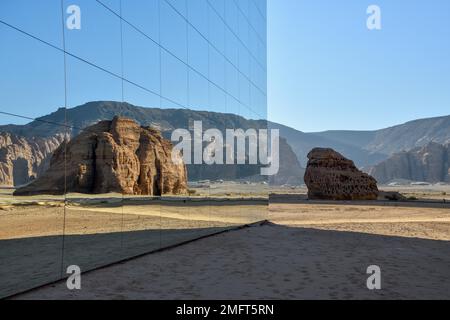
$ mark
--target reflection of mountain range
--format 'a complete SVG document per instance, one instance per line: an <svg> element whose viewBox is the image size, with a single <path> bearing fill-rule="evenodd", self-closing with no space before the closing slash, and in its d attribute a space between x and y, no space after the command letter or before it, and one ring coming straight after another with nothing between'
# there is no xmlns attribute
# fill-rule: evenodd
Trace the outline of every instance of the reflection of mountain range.
<svg viewBox="0 0 450 320"><path fill-rule="evenodd" d="M193 121L202 121L203 125L203 129L214 128L220 129L229 128L261 128L267 125L263 121L247 120L237 115L185 109L166 109L138 107L127 103L99 101L101 102L90 102L80 106L65 110L61 108L50 114L39 118L25 125L14 125L0 126L0 131L10 132L21 136L30 137L36 136L43 137L50 137L65 130L64 126L65 120L72 136L79 134L80 130L96 123L102 120L110 120L117 115L134 120L144 126L151 126L159 129L163 132L167 132L177 128L185 128L193 123Z"/></svg>
<svg viewBox="0 0 450 320"><path fill-rule="evenodd" d="M280 149L285 151L281 152L280 163L281 168L279 176L274 179L278 183L285 183L298 184L303 172L299 165L306 166L306 155L313 147L328 147L332 148L353 160L358 167L369 167L387 159L394 153L426 145L431 141L443 144L450 141L450 116L411 121L404 124L385 129L373 131L330 131L315 133L306 133L275 123L269 122L269 128L278 128L282 137L288 142L289 146L285 145L282 139ZM101 120L109 120L118 115L135 120L142 125L157 127L167 137L174 128L186 128L192 125L193 121L201 120L203 124L203 129L214 128L222 130L229 128L266 128L266 121L258 120L248 120L237 115L184 109L162 109L137 107L127 103L111 102L91 102L68 110L60 109L25 125L10 125L0 126L0 134L10 133L21 139L47 139L57 136L61 136L66 130L72 137L79 134L81 129L96 123ZM236 178L240 179L254 175L260 171L254 166L223 166L219 168L212 166L207 168L199 169L194 167L188 168L190 180L201 179ZM0 144L0 155L9 152ZM296 154L298 162L291 156L282 156L292 154L291 149ZM66 118L68 129L63 126ZM4 184L6 180L0 174L3 180L0 184ZM2 162L0 169L4 167Z"/></svg>

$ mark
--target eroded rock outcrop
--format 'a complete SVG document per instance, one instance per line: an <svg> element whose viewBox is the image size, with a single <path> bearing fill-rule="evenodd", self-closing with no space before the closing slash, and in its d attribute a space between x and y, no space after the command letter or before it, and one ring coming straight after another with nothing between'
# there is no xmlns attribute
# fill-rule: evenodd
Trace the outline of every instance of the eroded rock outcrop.
<svg viewBox="0 0 450 320"><path fill-rule="evenodd" d="M373 200L377 199L378 193L377 183L375 179L367 174L357 169L353 162L332 149L326 148L316 148L308 153L308 162L305 174L305 182L308 188L308 199L339 200Z"/></svg>
<svg viewBox="0 0 450 320"><path fill-rule="evenodd" d="M47 170L50 157L53 151L56 150L64 139L63 135L58 135L48 138L28 138L5 132L0 132L0 185L10 187L23 185L34 179Z"/></svg>
<svg viewBox="0 0 450 320"><path fill-rule="evenodd" d="M51 159L49 168L45 173L25 187L16 190L15 195L44 194L61 194L66 192L92 193L97 194L115 192L132 195L184 194L187 190L187 177L186 168L179 155L174 156L180 160L174 164L172 160L172 143L161 136L159 132L148 127L142 127L132 120L124 118L116 117L111 121L102 121L85 129L82 133L67 143L62 143Z"/></svg>
<svg viewBox="0 0 450 320"><path fill-rule="evenodd" d="M380 183L387 183L396 179L402 179L414 181L425 181L430 183L443 182L450 182L450 143L444 145L432 142L422 147L418 147L411 150L397 153L393 155L388 159L374 166L368 170L370 174L374 176Z"/></svg>

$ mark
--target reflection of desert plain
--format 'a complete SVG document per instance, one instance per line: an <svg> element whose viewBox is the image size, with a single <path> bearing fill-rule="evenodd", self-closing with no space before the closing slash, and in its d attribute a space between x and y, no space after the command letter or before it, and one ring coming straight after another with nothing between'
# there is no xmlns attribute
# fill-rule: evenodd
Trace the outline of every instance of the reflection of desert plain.
<svg viewBox="0 0 450 320"><path fill-rule="evenodd" d="M65 197L45 196L12 197L9 190L3 190L0 199L0 217L2 228L0 234L0 239L7 239L55 235L62 234L62 216L66 216L65 234L89 234L156 229L183 229L234 226L262 220L266 218L266 209L267 201L262 196L226 198L207 196L186 198L178 197L147 198L130 196L124 197L119 194L91 195L69 194Z"/></svg>
<svg viewBox="0 0 450 320"><path fill-rule="evenodd" d="M267 219L267 197L262 197L255 193L249 196L236 196L232 197L210 196L209 187L196 189L196 196L188 198L180 197L151 197L123 196L119 194L88 195L84 194L68 194L64 196L43 195L35 196L12 196L13 189L1 189L0 198L0 274L9 276L0 279L0 296L4 296L58 279L61 274L62 267L74 264L79 265L85 271L137 255L142 254L249 223Z"/></svg>

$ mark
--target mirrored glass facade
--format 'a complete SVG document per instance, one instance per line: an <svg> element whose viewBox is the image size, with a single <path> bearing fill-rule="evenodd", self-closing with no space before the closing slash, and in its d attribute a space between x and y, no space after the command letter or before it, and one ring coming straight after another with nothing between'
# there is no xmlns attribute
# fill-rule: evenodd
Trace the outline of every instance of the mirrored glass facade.
<svg viewBox="0 0 450 320"><path fill-rule="evenodd" d="M201 122L203 130L218 129L225 136L226 129L267 130L266 0L44 0L2 0L0 6L0 158L0 297L5 297L66 277L68 267L74 265L85 271L232 228L266 219L268 198L267 181L260 173L260 166L248 163L171 165L171 149L178 141L169 142L175 129L184 129L195 140L194 124ZM202 149L211 141L202 141Z"/></svg>

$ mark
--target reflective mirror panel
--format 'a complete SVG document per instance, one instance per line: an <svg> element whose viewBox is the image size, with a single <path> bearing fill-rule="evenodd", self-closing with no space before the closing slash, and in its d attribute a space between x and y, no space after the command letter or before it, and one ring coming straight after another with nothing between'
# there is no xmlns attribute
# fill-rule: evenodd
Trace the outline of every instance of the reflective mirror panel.
<svg viewBox="0 0 450 320"><path fill-rule="evenodd" d="M245 224L264 220L267 210L267 189L258 164L249 164L250 150L243 152L244 163L236 164L237 148L232 149L225 137L228 130L265 129L266 110L265 21L258 4L248 1L198 0L129 0L51 0L38 4L32 0L6 1L0 3L0 40L7 45L0 51L0 100L0 298L68 276L67 267L76 266L83 272L138 255L193 240ZM182 140L191 147L180 148ZM212 147L222 141L220 148Z"/></svg>
<svg viewBox="0 0 450 320"><path fill-rule="evenodd" d="M0 5L0 19L16 27L0 24L0 39L3 44L0 53L0 97L1 101L0 110L0 298L56 280L61 277L64 221L64 173L61 180L50 183L47 176L45 185L37 193L33 185L38 176L43 176L50 164L52 157L59 157L63 169L65 160L59 146L66 136L64 98L64 56L62 52L25 34L29 31L56 45L60 44L58 37L61 27L60 5L58 1L49 1L43 8L26 1L3 1ZM23 9L27 4L48 18L32 27L28 20L12 13ZM55 111L53 119L37 118ZM48 31L56 25L57 29L53 33Z"/></svg>

